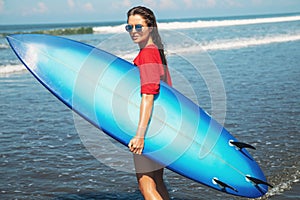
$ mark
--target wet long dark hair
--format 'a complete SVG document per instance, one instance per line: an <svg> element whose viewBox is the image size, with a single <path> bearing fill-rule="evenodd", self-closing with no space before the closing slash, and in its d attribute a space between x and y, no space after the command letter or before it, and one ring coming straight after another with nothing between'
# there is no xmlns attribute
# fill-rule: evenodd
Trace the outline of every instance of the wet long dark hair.
<svg viewBox="0 0 300 200"><path fill-rule="evenodd" d="M134 15L138 15L142 16L146 23L148 27L152 27L153 29L151 33L152 39L155 45L158 47L161 59L164 66L165 72L165 77L166 75L166 70L167 62L166 57L164 51L164 46L162 42L161 38L159 34L157 25L156 18L153 12L153 11L148 8L142 6L138 6L130 9L127 13L127 22L129 18L129 17Z"/></svg>

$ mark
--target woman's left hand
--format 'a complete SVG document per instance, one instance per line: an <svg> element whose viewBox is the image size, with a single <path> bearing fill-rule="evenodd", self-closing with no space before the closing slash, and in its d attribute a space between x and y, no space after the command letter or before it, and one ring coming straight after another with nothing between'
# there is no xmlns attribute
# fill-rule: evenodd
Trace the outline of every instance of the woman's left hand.
<svg viewBox="0 0 300 200"><path fill-rule="evenodd" d="M132 153L133 151L133 153L141 155L144 147L144 138L139 137L135 136L135 137L131 139L128 145L129 148Z"/></svg>

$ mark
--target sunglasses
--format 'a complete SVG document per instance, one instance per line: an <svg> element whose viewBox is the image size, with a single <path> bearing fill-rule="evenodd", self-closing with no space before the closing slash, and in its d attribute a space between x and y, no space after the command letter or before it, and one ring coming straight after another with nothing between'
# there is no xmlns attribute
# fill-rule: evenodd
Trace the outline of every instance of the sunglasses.
<svg viewBox="0 0 300 200"><path fill-rule="evenodd" d="M143 25L141 24L131 25L129 24L125 26L126 31L128 32L132 32L133 30L134 27L136 31L137 32L142 32Z"/></svg>

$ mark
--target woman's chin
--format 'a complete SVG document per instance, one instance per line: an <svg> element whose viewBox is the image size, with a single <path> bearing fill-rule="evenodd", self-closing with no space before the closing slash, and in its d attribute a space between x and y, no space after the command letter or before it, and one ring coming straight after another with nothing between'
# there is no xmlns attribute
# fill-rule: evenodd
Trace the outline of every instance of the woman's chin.
<svg viewBox="0 0 300 200"><path fill-rule="evenodd" d="M141 41L137 38L132 38L132 41L135 43L139 43Z"/></svg>

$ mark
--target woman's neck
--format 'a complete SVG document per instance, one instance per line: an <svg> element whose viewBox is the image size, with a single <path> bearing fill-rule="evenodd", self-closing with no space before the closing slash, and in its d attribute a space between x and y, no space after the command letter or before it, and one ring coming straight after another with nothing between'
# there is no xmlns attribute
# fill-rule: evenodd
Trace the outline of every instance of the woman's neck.
<svg viewBox="0 0 300 200"><path fill-rule="evenodd" d="M138 44L140 49L142 49L149 45L154 44L154 43L151 36L150 38L149 36L149 39L143 42L141 42Z"/></svg>

